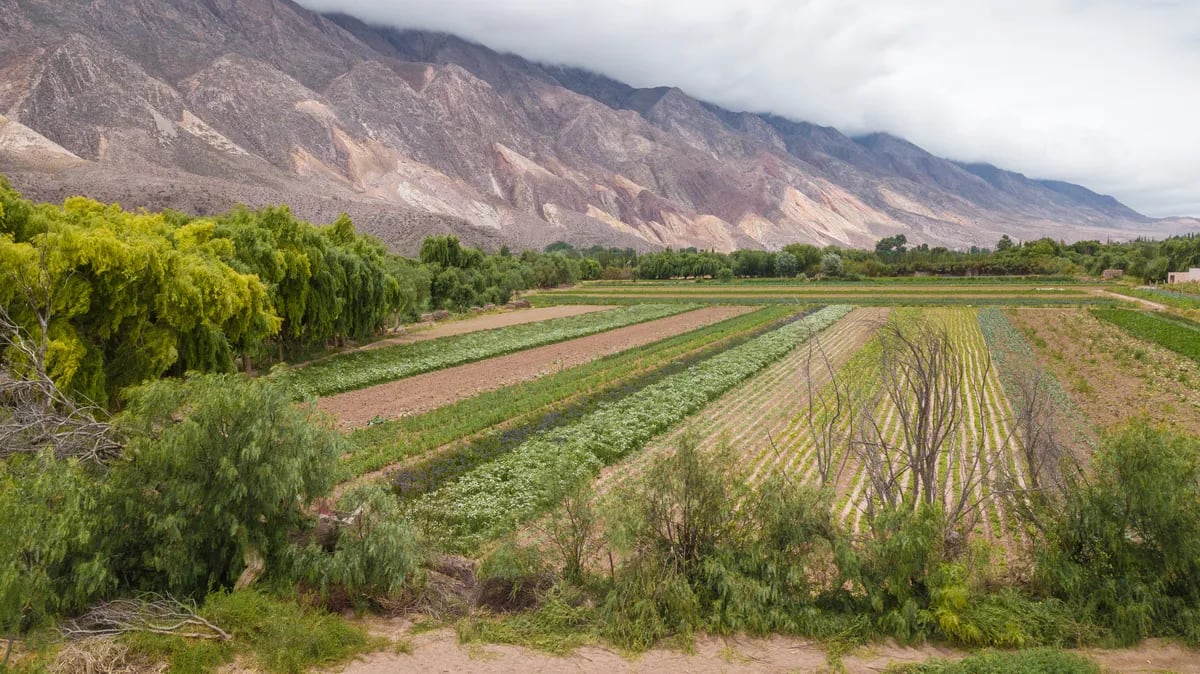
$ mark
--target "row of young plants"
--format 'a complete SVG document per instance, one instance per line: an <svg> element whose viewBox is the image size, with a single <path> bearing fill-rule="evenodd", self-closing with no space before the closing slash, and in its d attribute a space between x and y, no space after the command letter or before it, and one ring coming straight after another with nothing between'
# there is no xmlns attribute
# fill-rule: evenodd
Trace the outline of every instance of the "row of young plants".
<svg viewBox="0 0 1200 674"><path fill-rule="evenodd" d="M475 332L432 340L409 343L336 355L299 368L285 370L276 375L298 400L331 395L419 374L658 319L698 308L697 304L642 304L609 310Z"/></svg>
<svg viewBox="0 0 1200 674"><path fill-rule="evenodd" d="M1014 295L1087 296L1086 290L1078 287L1067 287L1024 285L977 286L969 287L942 285L904 285L836 286L814 285L803 286L785 285L726 285L703 283L675 282L674 286L651 286L633 285L551 291L547 294L596 293L619 295L689 294L717 293L731 295L837 295L867 294L879 291L889 292L901 295L924 296L960 295L967 294L972 296L991 295L1009 296Z"/></svg>
<svg viewBox="0 0 1200 674"><path fill-rule="evenodd" d="M772 327L796 312L796 308L776 305L767 307L555 373L474 396L426 413L380 423L355 431L350 437L351 450L341 458L340 477L345 480L454 443L453 452L466 451L465 445L498 443L501 433L478 439L471 437L502 424L506 439L514 428L530 426L544 429L549 421L544 418L581 398L588 399L609 390L627 385L631 378L640 377L684 364L699 350L726 348L733 342L751 337Z"/></svg>
<svg viewBox="0 0 1200 674"><path fill-rule="evenodd" d="M1095 309L1091 312L1098 318L1116 325L1130 335L1157 344L1200 363L1200 325L1182 318L1166 316L1125 309Z"/></svg>
<svg viewBox="0 0 1200 674"><path fill-rule="evenodd" d="M830 306L715 356L695 366L596 409L574 423L531 438L498 459L479 467L457 480L411 503L410 512L432 530L440 531L463 548L470 548L507 530L557 502L580 483L591 478L603 465L609 464L638 449L656 435L779 358L850 311L850 306Z"/></svg>
<svg viewBox="0 0 1200 674"><path fill-rule="evenodd" d="M533 437L573 424L603 406L616 403L633 393L686 370L724 351L735 347L796 318L792 317L757 325L753 328L708 344L673 359L659 360L658 365L618 379L607 381L596 387L515 422L463 442L401 468L389 475L394 488L402 497L415 498L430 492L484 464L494 460Z"/></svg>
<svg viewBox="0 0 1200 674"><path fill-rule="evenodd" d="M794 278L740 278L728 284L733 286L776 285L835 287L885 287L899 285L963 285L967 286L986 285L1091 285L1095 283L1072 276L1055 275L1041 276L977 276L965 277L928 275L859 279L810 279ZM589 280L579 283L582 288L636 285L627 280ZM678 285L680 280L664 280L640 279L635 282L637 286L663 286ZM707 283L717 283L713 278L697 281Z"/></svg>

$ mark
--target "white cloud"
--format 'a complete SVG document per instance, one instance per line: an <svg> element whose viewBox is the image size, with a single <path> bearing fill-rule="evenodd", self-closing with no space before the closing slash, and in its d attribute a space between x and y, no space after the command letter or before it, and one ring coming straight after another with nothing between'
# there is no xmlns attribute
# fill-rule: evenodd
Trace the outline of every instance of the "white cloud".
<svg viewBox="0 0 1200 674"><path fill-rule="evenodd" d="M944 156L967 161L986 161L1036 177L1068 180L1114 196L1151 215L1200 214L1200 2L1193 0L698 0L610 0L605 3L558 0L301 0L303 5L323 11L341 11L375 23L445 31L536 60L585 67L637 86L676 85L694 96L735 109L771 112L795 119L835 126L848 133L888 131Z"/></svg>

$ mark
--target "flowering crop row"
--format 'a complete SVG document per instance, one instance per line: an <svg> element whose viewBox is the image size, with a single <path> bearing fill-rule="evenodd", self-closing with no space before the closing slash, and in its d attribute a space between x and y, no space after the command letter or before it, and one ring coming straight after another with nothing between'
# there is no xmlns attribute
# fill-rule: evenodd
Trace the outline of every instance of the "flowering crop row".
<svg viewBox="0 0 1200 674"><path fill-rule="evenodd" d="M850 311L849 306L831 306L710 358L684 372L678 373L611 403L601 406L575 423L533 437L500 458L471 471L458 480L413 502L412 514L470 546L510 528L561 499L571 489L606 465L644 446L647 441L779 358Z"/></svg>
<svg viewBox="0 0 1200 674"><path fill-rule="evenodd" d="M697 308L697 304L644 304L464 334L450 337L343 354L287 371L279 375L297 399L330 395L432 371L657 319Z"/></svg>

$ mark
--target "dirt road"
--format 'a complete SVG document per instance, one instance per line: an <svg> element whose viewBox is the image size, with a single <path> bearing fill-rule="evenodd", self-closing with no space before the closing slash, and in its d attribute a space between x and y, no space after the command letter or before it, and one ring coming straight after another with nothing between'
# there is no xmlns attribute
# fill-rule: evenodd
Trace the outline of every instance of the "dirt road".
<svg viewBox="0 0 1200 674"><path fill-rule="evenodd" d="M729 637L698 637L692 655L660 647L631 658L608 648L587 646L568 656L555 656L512 645L460 644L453 629L442 629L410 636L401 621L379 621L371 630L381 636L409 642L412 653L381 652L367 655L339 670L347 674L381 674L405 671L428 673L455 672L503 673L562 672L602 673L615 672L693 672L697 673L752 672L820 672L879 673L892 665L923 662L932 658L959 659L968 653L931 645L912 648L883 643L862 647L840 657L843 669L832 668L822 644L798 638L778 636L767 638ZM1105 671L1134 672L1199 672L1197 652L1166 641L1150 640L1134 648L1115 650L1088 649L1075 652L1096 661Z"/></svg>

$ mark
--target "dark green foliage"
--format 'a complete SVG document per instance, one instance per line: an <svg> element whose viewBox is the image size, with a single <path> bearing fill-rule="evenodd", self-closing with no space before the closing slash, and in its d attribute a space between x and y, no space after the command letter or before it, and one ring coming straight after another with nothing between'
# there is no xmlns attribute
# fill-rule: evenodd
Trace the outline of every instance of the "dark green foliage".
<svg viewBox="0 0 1200 674"><path fill-rule="evenodd" d="M344 521L335 527L331 536L335 540L332 551L326 551L315 542L293 553L295 575L326 597L332 592L344 593L354 604L363 605L372 600L397 597L412 580L422 561L423 551L415 533L403 517L398 502L385 487L370 485L350 490L338 504Z"/></svg>
<svg viewBox="0 0 1200 674"><path fill-rule="evenodd" d="M98 542L96 535L99 518L97 486L76 462L55 459L50 451L40 455L15 456L0 462L0 602L0 635L23 631L43 624L59 613L78 610L115 583L102 556L96 553Z"/></svg>
<svg viewBox="0 0 1200 674"><path fill-rule="evenodd" d="M735 464L731 451L698 452L692 439L683 439L674 454L659 461L627 492L614 499L619 511L609 516L617 522L610 536L629 561L618 570L600 611L605 636L624 648L643 649L668 636L687 638L696 631L767 633L773 631L806 631L815 620L817 597L837 586L836 559L844 553L844 539L832 519L828 495L785 481L776 481L753 493L745 491L745 475L727 468ZM737 517L728 516L742 504Z"/></svg>
<svg viewBox="0 0 1200 674"><path fill-rule="evenodd" d="M1089 620L1110 630L1116 643L1128 644L1150 635L1174 635L1196 644L1200 638L1200 440L1137 421L1108 435L1095 457L1094 474L1089 483L1078 485L1069 495L1063 511L1054 519L1037 568L1040 581Z"/></svg>
<svg viewBox="0 0 1200 674"><path fill-rule="evenodd" d="M1014 652L987 651L970 656L956 662L935 659L924 663L897 667L887 670L899 674L1100 674L1100 668L1093 662L1079 655L1052 649L1034 649Z"/></svg>
<svg viewBox="0 0 1200 674"><path fill-rule="evenodd" d="M1200 325L1180 319L1126 309L1095 309L1091 312L1097 317L1112 323L1134 336L1157 344L1194 360L1200 362Z"/></svg>
<svg viewBox="0 0 1200 674"><path fill-rule="evenodd" d="M245 566L247 555L258 553L269 561L282 552L289 532L303 523L305 505L327 491L341 444L339 434L313 422L310 410L295 406L279 386L267 380L248 380L236 375L193 375L186 379L155 382L132 390L128 407L118 420L131 439L122 458L111 466L108 483L112 491L105 540L114 547L113 558L117 573L133 585L196 596L210 589L229 586Z"/></svg>

